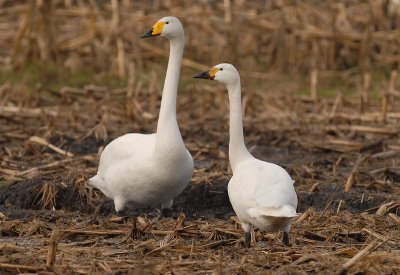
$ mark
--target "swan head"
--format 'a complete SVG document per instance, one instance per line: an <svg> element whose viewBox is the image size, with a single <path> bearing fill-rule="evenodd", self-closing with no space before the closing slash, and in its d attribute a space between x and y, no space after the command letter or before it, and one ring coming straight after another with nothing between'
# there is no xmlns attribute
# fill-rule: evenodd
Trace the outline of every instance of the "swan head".
<svg viewBox="0 0 400 275"><path fill-rule="evenodd" d="M217 65L212 68L208 71L193 76L193 78L200 78L204 79L215 80L225 85L228 85L236 83L240 78L239 74L237 70L233 65L227 63L223 63L218 65Z"/></svg>
<svg viewBox="0 0 400 275"><path fill-rule="evenodd" d="M162 18L156 22L150 30L141 36L141 38L144 38L156 36L163 36L169 39L171 39L177 37L183 36L184 33L182 24L178 18L170 16Z"/></svg>

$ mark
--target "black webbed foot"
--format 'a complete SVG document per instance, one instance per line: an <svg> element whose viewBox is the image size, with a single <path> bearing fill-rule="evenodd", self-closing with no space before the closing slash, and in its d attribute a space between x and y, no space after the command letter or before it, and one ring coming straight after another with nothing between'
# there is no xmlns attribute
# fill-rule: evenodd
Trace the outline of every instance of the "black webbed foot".
<svg viewBox="0 0 400 275"><path fill-rule="evenodd" d="M288 246L289 244L289 236L288 232L283 232L282 242L284 246Z"/></svg>

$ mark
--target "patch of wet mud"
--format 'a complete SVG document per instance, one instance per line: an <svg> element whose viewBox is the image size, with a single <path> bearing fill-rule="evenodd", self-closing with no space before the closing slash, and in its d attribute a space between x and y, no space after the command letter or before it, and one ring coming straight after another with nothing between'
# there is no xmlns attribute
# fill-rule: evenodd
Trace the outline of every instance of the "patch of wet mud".
<svg viewBox="0 0 400 275"><path fill-rule="evenodd" d="M38 178L33 180L19 181L11 184L4 187L0 188L0 206L2 206L11 209L20 209L43 210L42 197L43 191L42 189L45 183L52 182L47 178ZM75 185L68 185L66 186L58 182L54 183L55 189L55 196L54 201L55 209L61 209L71 211L82 211L87 212L93 210L86 202Z"/></svg>
<svg viewBox="0 0 400 275"><path fill-rule="evenodd" d="M43 179L35 179L33 180L21 181L13 183L4 187L0 188L0 205L8 208L21 209L39 209L38 204L38 194L43 182L46 181Z"/></svg>
<svg viewBox="0 0 400 275"><path fill-rule="evenodd" d="M317 211L337 211L340 202L340 211L346 210L352 213L360 213L366 211L375 212L381 204L393 200L399 200L400 196L374 191L354 188L351 192L344 192L343 186L337 186L334 184L323 184L314 192L310 192L298 191L299 202L298 211L301 213L312 207ZM173 207L175 214L182 212L189 218L194 218L202 216L208 216L218 218L226 218L234 213L228 197L227 188L227 183L220 181L211 185L201 184L191 184L175 199ZM16 219L31 215L34 213L48 213L47 210L41 210L40 197L40 190L43 183L47 179L34 179L36 180L21 181L0 189L0 207L1 211L6 212L8 217L12 219ZM93 213L94 207L90 206L80 195L77 189L73 187L67 187L57 184L56 185L57 192L55 198L55 205L57 210L78 211L84 213ZM105 200L100 210L100 215L116 214L112 200ZM152 208L143 209L129 210L127 212L130 216L145 213L155 214L158 209Z"/></svg>
<svg viewBox="0 0 400 275"><path fill-rule="evenodd" d="M182 194L177 197L174 202L174 209L181 209L187 216L192 217L197 217L203 215L208 215L213 216L217 218L224 218L230 215L234 215L233 209L229 200L227 189L227 183L223 182L216 182L211 185L205 184L192 184L187 187Z"/></svg>
<svg viewBox="0 0 400 275"><path fill-rule="evenodd" d="M177 217L181 211L183 212L187 218L195 218L205 216L219 218L225 218L231 215L235 215L229 199L226 187L226 183L222 182L217 182L212 185L200 184L190 184L178 197L174 199L173 210L172 216ZM149 207L144 209L127 209L126 214L130 216L140 215L144 213L149 214L154 216L159 214L159 209L154 207ZM99 212L102 215L116 214L113 201L109 199L104 200Z"/></svg>
<svg viewBox="0 0 400 275"><path fill-rule="evenodd" d="M18 181L0 188L0 205L12 212L17 211L7 216L16 218L20 215L43 209L42 197L44 184L52 184L55 190L54 205L56 210L77 211L87 214L94 212L96 206L102 204L99 214L103 215L116 214L112 200L107 200L100 194L95 201L88 197L88 193L77 174L70 171L57 174L43 176L33 179ZM305 186L301 182L297 191L299 199L298 212L303 212L310 208L320 211L342 211L346 210L355 213L367 211L373 212L384 202L400 200L399 196L384 192L378 192L364 188L355 187L349 192L344 192L344 188L333 183L320 184L315 192L305 192ZM175 217L180 212L185 213L186 217L193 218L204 216L219 218L225 218L234 214L227 192L227 180L216 179L210 184L201 183L191 184L174 200L173 208ZM312 169L322 168L330 170L339 155L332 153L328 154L315 152L311 154L302 149L285 148L257 145L254 149L255 156L264 160L279 164L299 179L310 177L306 169L296 169L296 167L302 167L306 165ZM64 136L53 136L49 141L75 154L84 154L95 153L102 143L91 137L81 140L77 140ZM210 158L196 162L196 169L213 170L215 165L219 160L212 160ZM127 210L128 215L136 215L144 213L156 213L156 208ZM312 178L317 179L319 173L313 172ZM395 178L399 175L392 172L391 177ZM351 169L346 166L342 169ZM81 181L80 185L75 182Z"/></svg>
<svg viewBox="0 0 400 275"><path fill-rule="evenodd" d="M341 211L345 210L355 214L367 211L368 212L376 212L379 206L386 202L400 200L400 196L382 192L378 192L355 187L349 192L345 192L343 186L332 184L321 184L315 192L306 192L302 191L298 192L299 203L298 208L298 212L303 212L312 207L317 211Z"/></svg>
<svg viewBox="0 0 400 275"><path fill-rule="evenodd" d="M174 201L173 209L175 213L184 212L187 217L210 216L221 218L234 213L227 194L226 183L219 182L212 185L198 184L190 184ZM43 185L49 179L37 179L17 182L6 187L0 188L0 207L7 210L8 216L17 218L39 210L44 211L40 202L41 196L41 189ZM55 202L55 209L59 210L78 211L85 213L93 213L94 207L90 206L82 197L76 187L72 186L65 187L60 184L55 184L56 189ZM100 215L116 214L112 200L107 200L104 198L100 211ZM151 212L155 212L155 208L149 208L145 209L131 209L126 212L130 215L134 215Z"/></svg>

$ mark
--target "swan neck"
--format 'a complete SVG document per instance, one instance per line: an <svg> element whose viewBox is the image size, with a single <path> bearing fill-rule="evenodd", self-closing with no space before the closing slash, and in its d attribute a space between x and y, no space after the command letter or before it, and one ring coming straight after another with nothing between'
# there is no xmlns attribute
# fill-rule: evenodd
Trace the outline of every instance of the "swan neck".
<svg viewBox="0 0 400 275"><path fill-rule="evenodd" d="M229 155L230 163L234 173L235 169L240 162L252 156L248 151L245 145L243 131L242 117L241 94L240 80L238 79L237 81L228 85L227 87L229 95L230 111L230 115L229 130L230 134L229 149Z"/></svg>
<svg viewBox="0 0 400 275"><path fill-rule="evenodd" d="M175 140L179 143L183 143L176 120L176 107L177 93L184 46L184 38L183 35L169 39L170 45L170 52L168 64L162 95L160 111L157 127L157 131L156 152L158 147L165 148L165 143L171 144L171 139Z"/></svg>

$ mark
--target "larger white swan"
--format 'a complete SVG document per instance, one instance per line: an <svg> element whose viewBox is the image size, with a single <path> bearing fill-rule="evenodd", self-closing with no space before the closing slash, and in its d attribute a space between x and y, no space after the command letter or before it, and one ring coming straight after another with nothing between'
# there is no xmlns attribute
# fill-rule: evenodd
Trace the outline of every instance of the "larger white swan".
<svg viewBox="0 0 400 275"><path fill-rule="evenodd" d="M227 87L229 93L230 111L230 130L229 157L233 175L228 185L228 193L232 206L238 217L245 232L245 244L250 247L251 237L251 225L268 232L284 231L283 242L287 246L289 242L289 234L292 218L297 215L296 210L298 201L291 177L283 168L275 164L259 160L253 157L248 151L244 142L242 121L241 92L240 77L238 71L230 64L223 63L214 67L209 71L194 76L194 78L203 78L219 81Z"/></svg>
<svg viewBox="0 0 400 275"><path fill-rule="evenodd" d="M170 41L170 54L163 92L156 134L140 134L132 133L124 135L114 140L106 146L101 156L97 174L89 180L88 184L100 190L109 198L113 199L117 213L123 210L128 203L136 208L160 204L162 210L172 208L173 199L183 191L190 181L193 173L193 159L183 142L176 119L176 101L179 78L184 46L184 31L181 23L176 17L164 17L154 24L153 28L141 37L164 36Z"/></svg>

